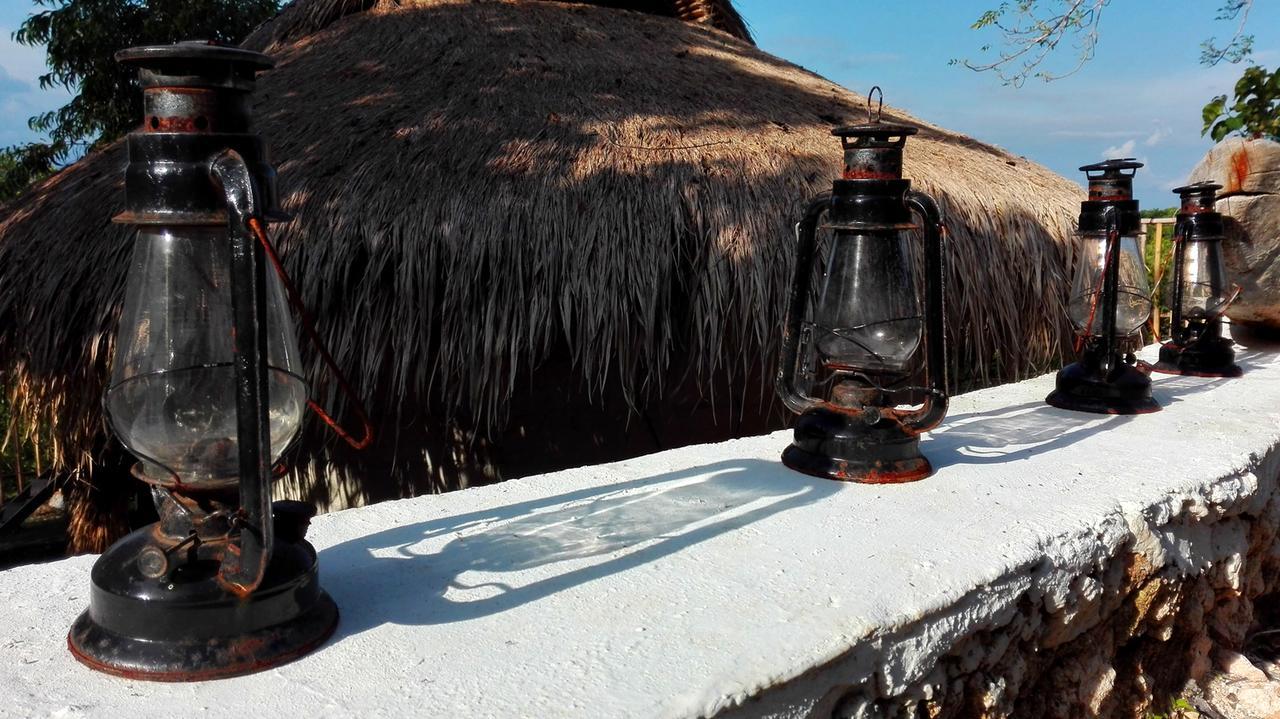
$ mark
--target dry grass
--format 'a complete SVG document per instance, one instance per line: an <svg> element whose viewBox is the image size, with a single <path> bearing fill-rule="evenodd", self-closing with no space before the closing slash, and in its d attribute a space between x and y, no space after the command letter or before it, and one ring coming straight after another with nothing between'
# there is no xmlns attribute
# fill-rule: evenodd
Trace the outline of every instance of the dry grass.
<svg viewBox="0 0 1280 719"><path fill-rule="evenodd" d="M385 429L379 453L421 454L426 450L388 429L463 416L480 437L503 427L510 399L532 371L559 362L591 398L617 387L634 403L671 391L673 376L706 387L711 376L728 377L739 404L749 389L771 397L768 382L742 387L743 377L766 377L775 359L791 261L791 224L805 201L839 175L840 151L830 126L865 117L861 97L724 33L659 17L550 2L300 0L247 43L274 55L278 68L262 77L254 102L258 125L279 165L283 204L297 219L274 229L288 265L336 357ZM130 246L126 230L108 222L122 203L123 148L119 144L81 160L0 213L0 369L12 382L15 412L55 428L56 460L64 467L90 468L104 432L100 404ZM1079 187L1023 159L886 108L886 118L921 126L906 150L906 174L940 201L952 241L949 307L952 377L987 384L1044 371L1057 361L1068 337L1063 303ZM312 442L302 456L319 472L328 450ZM416 477L394 477L402 492L424 486Z"/></svg>

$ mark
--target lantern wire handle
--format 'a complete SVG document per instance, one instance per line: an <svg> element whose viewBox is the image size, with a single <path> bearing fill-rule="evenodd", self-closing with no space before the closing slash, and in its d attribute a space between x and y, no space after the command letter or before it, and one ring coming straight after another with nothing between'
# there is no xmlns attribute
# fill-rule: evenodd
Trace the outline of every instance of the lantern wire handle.
<svg viewBox="0 0 1280 719"><path fill-rule="evenodd" d="M1229 292L1229 296L1217 307L1210 317L1214 319L1218 318L1226 314L1227 309L1238 299L1242 291L1241 285L1233 283Z"/></svg>
<svg viewBox="0 0 1280 719"><path fill-rule="evenodd" d="M867 111L868 123L878 123L882 121L883 109L883 90L877 85L872 88L868 94L866 103ZM876 93L879 93L879 104L873 118L872 107L873 97Z"/></svg>
<svg viewBox="0 0 1280 719"><path fill-rule="evenodd" d="M317 331L291 279L284 269L261 221L251 217L248 222L283 284L290 303L298 314L305 332L341 389L351 402L351 408L362 426L363 436L357 440L312 399L308 399L308 405L330 429L354 449L363 450L372 444L374 433L371 423L361 401L337 365Z"/></svg>

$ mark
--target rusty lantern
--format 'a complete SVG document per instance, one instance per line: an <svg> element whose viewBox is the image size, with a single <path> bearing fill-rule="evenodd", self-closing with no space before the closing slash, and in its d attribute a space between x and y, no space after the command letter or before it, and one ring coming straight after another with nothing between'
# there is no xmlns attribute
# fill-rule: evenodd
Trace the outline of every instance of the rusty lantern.
<svg viewBox="0 0 1280 719"><path fill-rule="evenodd" d="M266 55L204 42L125 49L115 59L138 68L144 97L144 124L128 136L129 163L126 175L126 210L114 220L137 227L105 409L112 431L139 460L133 473L149 485L161 520L120 540L98 559L92 570L89 608L75 622L67 639L74 656L94 669L128 677L167 681L198 680L252 672L288 661L323 643L337 623L337 608L318 583L316 550L303 538L313 510L300 502L271 502L273 465L298 433L306 401L295 335L280 281L264 256L262 223L278 217L274 178L263 141L249 130L248 100L256 73L273 65Z"/></svg>
<svg viewBox="0 0 1280 719"><path fill-rule="evenodd" d="M1171 302L1172 317L1171 340L1162 345L1155 370L1164 373L1209 377L1239 377L1243 371L1234 361L1233 341L1222 333L1222 317L1239 290L1228 288L1221 249L1224 232L1223 216L1215 211L1216 193L1222 186L1207 181L1174 189L1182 201L1174 229L1174 275Z"/></svg>
<svg viewBox="0 0 1280 719"><path fill-rule="evenodd" d="M781 457L786 467L818 477L869 483L912 482L930 475L933 468L919 450L919 435L940 423L947 409L944 325L944 237L938 205L928 196L910 189L910 180L902 178L903 150L907 137L918 132L914 127L882 122L878 119L833 130L844 148L844 171L830 192L813 199L797 227L796 263L776 388L787 406L800 415L794 428L794 440ZM909 241L911 231L923 229L923 282L918 282ZM811 301L811 287L820 255L827 258L817 298ZM820 244L817 230L821 227L830 238Z"/></svg>
<svg viewBox="0 0 1280 719"><path fill-rule="evenodd" d="M1134 414L1154 412L1161 408L1152 398L1150 376L1139 368L1134 354L1123 350L1123 343L1137 332L1149 318L1152 306L1145 265L1136 238L1142 227L1137 203L1132 194L1132 177L1143 164L1128 158L1111 160L1081 167L1088 179L1088 199L1082 203L1079 224L1082 252L1077 258L1068 306L1070 318L1076 330L1079 360L1058 371L1055 391L1045 399L1049 404L1063 409L1106 414Z"/></svg>

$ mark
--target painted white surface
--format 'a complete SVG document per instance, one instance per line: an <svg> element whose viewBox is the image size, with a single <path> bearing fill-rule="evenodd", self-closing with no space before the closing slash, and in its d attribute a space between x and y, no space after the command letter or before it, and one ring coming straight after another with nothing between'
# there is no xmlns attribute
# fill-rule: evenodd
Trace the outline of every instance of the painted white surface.
<svg viewBox="0 0 1280 719"><path fill-rule="evenodd" d="M859 486L816 480L788 471L776 461L789 433L694 447L469 490L345 511L316 518L310 537L321 553L322 580L344 614L336 635L320 652L259 675L199 684L166 685L110 678L79 666L65 649L65 632L87 601L91 556L0 571L0 716L679 717L713 713L760 694L759 710L800 717L828 688L870 680L888 695L920 680L956 639L995 622L1024 594L1051 607L1089 589L1069 580L1095 567L1141 526L1161 527L1177 516L1249 499L1261 462L1272 472L1280 433L1280 356L1241 349L1242 380L1216 380L1155 376L1155 395L1165 410L1136 418L1067 413L1042 404L1053 376L956 397L945 423L922 445L938 471L929 480L902 486ZM1197 559L1168 534L1140 533L1152 554L1174 555L1194 570Z"/></svg>

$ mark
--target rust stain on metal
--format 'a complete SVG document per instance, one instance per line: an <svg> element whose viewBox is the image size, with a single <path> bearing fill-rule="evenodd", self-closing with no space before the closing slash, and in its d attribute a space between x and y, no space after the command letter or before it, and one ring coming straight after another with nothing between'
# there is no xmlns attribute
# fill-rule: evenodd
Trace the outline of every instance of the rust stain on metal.
<svg viewBox="0 0 1280 719"><path fill-rule="evenodd" d="M152 116L144 122L144 131L149 132L190 133L209 132L209 122L202 116L194 117L168 116L170 117Z"/></svg>
<svg viewBox="0 0 1280 719"><path fill-rule="evenodd" d="M901 179L901 174L896 172L889 172L859 169L854 169L846 168L842 173L842 179L849 180L894 180Z"/></svg>
<svg viewBox="0 0 1280 719"><path fill-rule="evenodd" d="M232 663L212 669L197 671L148 671L129 669L104 663L80 651L71 635L66 636L68 647L74 658L88 667L107 674L133 680L168 682L190 682L226 678L253 673L293 661L308 653L328 640L336 627L336 623L315 640L303 645L292 651L276 654L267 659L259 659L257 654L272 649L264 638L250 638L232 642L218 653L228 655Z"/></svg>
<svg viewBox="0 0 1280 719"><path fill-rule="evenodd" d="M931 473L929 465L915 460L910 460L903 462L876 462L873 468L851 469L847 460L840 460L834 471L834 478L843 481L870 484L897 484L913 482L929 477Z"/></svg>

